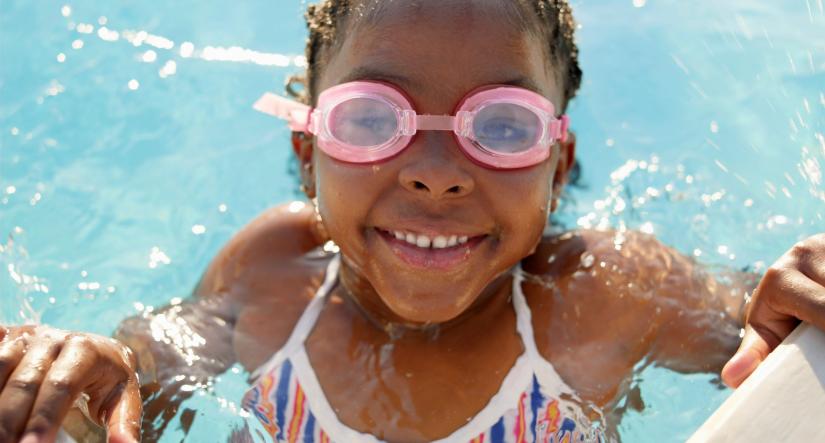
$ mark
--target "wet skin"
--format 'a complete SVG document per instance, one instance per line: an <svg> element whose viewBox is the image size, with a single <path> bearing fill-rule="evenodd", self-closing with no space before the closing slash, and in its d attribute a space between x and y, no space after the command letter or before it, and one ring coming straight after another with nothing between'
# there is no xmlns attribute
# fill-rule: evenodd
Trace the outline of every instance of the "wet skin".
<svg viewBox="0 0 825 443"><path fill-rule="evenodd" d="M21 406L58 387L80 392L90 378L71 367L110 367L91 400L97 421L126 436L136 435L139 402L133 370L136 364L145 397L143 439L155 442L187 394L174 379L205 381L237 361L252 372L283 346L320 283L329 258L317 254L329 235L340 247L344 258L339 281L307 341L307 352L327 399L344 425L389 441L425 441L449 435L486 405L523 349L511 302L511 269L520 262L527 276L523 289L530 309L537 348L586 404L603 410L612 431L623 411L616 403L632 393L629 381L641 361L689 372L717 372L736 348L742 317L742 294L754 286L748 276L732 275L727 286L707 275L691 261L644 234L585 231L545 236L546 221L574 158L574 141L556 146L549 160L518 171L493 171L466 159L449 133L423 131L403 153L379 165L355 166L327 157L308 140L294 139L308 196L317 198L325 229L321 229L311 208L286 205L269 210L241 230L214 258L190 300L124 321L115 336L133 351L137 364L122 344L82 334L0 327L0 439L29 432L52 437L72 401L71 395L29 418ZM319 90L353 79L386 80L406 90L419 113L448 114L468 91L492 83L512 83L534 89L559 105L562 93L538 40L509 27L497 2L439 2L392 2L378 18L344 32L346 38L321 71ZM825 234L798 243L767 271L754 294L746 336L739 352L722 374L735 387L801 319L825 326ZM424 233L445 231L477 238L466 258L443 270L410 264L403 251L380 233L393 229ZM55 349L55 356L29 364L31 349ZM108 414L111 395L123 393L122 408ZM65 349L77 349L80 356L66 355Z"/></svg>
<svg viewBox="0 0 825 443"><path fill-rule="evenodd" d="M610 426L617 424L618 414L611 413L614 402L627 394L634 366L645 357L679 371L718 371L736 347L738 327L734 317L720 317L725 300L741 300L737 289L732 297L728 288L694 273L693 263L648 237L629 233L620 251L616 251L614 233L586 231L542 239L535 254L525 259L523 265L529 277L523 288L533 314L533 325L538 349L583 400L606 410ZM457 321L421 331L408 330L394 338L375 323L344 286L337 286L307 342L308 354L328 400L344 424L391 441L424 441L448 435L486 405L523 349L515 328L515 317L510 300L510 279L506 276L496 290L460 316ZM282 346L322 279L327 259L300 258L316 244L313 232L314 216L310 211L292 214L279 207L277 223L253 225L239 234L216 260L198 290L205 295L222 294L240 301L234 329L234 350L239 361L253 371ZM283 258L285 242L296 248L296 256ZM594 264L585 267L581 260L591 254ZM280 253L260 246L278 244Z"/></svg>

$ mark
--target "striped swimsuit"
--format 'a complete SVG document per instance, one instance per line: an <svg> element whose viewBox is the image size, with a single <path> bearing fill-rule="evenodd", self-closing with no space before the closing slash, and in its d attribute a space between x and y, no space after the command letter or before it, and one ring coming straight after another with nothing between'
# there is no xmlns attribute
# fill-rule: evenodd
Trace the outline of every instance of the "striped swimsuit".
<svg viewBox="0 0 825 443"><path fill-rule="evenodd" d="M605 438L601 429L591 426L578 407L559 396L576 399L576 395L562 380L549 362L538 353L533 337L530 312L521 289L522 276L519 267L514 276L512 295L517 318L517 329L523 341L525 350L506 376L499 391L479 413L464 425L445 438L439 439L438 443L506 443L539 442L543 443L604 442ZM312 329L337 278L340 255L331 260L323 283L299 320L285 346L253 374L254 383L243 399L243 408L260 420L275 442L302 443L380 443L376 437L352 429L341 423L326 398L308 358L304 343Z"/></svg>

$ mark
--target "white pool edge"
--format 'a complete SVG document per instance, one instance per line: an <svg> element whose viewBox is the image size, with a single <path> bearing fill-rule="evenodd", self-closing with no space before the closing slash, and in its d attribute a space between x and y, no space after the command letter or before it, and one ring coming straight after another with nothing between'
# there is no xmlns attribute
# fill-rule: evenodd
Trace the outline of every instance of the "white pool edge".
<svg viewBox="0 0 825 443"><path fill-rule="evenodd" d="M805 323L799 326L711 416L689 439L687 443L714 442L825 442L825 332Z"/></svg>

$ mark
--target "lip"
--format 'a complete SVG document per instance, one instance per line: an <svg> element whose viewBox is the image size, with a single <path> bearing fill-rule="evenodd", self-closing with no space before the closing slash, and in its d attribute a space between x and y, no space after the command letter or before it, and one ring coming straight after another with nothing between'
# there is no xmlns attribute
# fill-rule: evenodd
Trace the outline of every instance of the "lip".
<svg viewBox="0 0 825 443"><path fill-rule="evenodd" d="M421 248L395 238L391 232L380 228L372 228L397 257L407 264L419 268L442 270L450 270L467 261L480 244L490 236L485 234L470 236L466 243L444 248ZM405 232L413 232L425 235L444 235L443 232L428 234L428 230L415 229L413 230L405 230Z"/></svg>

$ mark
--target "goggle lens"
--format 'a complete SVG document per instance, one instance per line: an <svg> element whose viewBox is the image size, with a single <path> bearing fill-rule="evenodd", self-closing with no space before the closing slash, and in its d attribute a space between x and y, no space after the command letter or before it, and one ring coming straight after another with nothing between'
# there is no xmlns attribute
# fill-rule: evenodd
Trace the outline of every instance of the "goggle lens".
<svg viewBox="0 0 825 443"><path fill-rule="evenodd" d="M483 107L475 115L473 121L473 137L476 143L487 150L500 153L518 153L526 151L537 144L538 138L542 135L540 118L535 112L523 106L510 103L495 103Z"/></svg>
<svg viewBox="0 0 825 443"><path fill-rule="evenodd" d="M389 142L397 135L399 125L397 111L388 103L374 98L364 97L356 97L344 101L336 105L329 113L328 128L332 137L339 141L355 147L369 148L383 145Z"/></svg>

